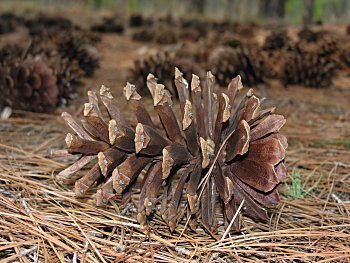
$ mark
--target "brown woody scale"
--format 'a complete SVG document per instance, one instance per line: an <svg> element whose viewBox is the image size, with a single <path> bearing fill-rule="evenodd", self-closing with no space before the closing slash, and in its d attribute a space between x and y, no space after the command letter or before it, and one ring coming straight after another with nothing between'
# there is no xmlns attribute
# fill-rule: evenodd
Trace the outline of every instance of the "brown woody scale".
<svg viewBox="0 0 350 263"><path fill-rule="evenodd" d="M233 221L234 214L241 212L257 220L267 219L267 213L264 207L274 207L279 201L277 186L286 176L284 161L287 140L278 132L285 122L284 116L273 114L274 108L261 109L261 101L249 90L241 101L236 102L237 93L243 89L240 75L231 81L226 92L219 95L213 93L214 77L209 71L203 85L197 76L193 75L191 85L183 78L183 74L176 68L175 80L182 117L178 121L172 108L169 93L162 84L158 84L154 76L149 74L146 82L153 97L155 111L158 115L164 130L157 128L141 101L141 96L137 93L134 85L128 83L124 89L125 97L138 122L134 129L113 103L113 97L107 88L102 85L99 96L93 92L89 92L89 103L85 103L84 118L81 126L67 113L61 114L75 134L67 134L66 138L69 154L81 154L81 158L56 176L57 181L62 184L75 184L76 197L84 196L89 189L96 185L99 186L95 195L96 205L103 206L119 195L126 194L139 176L142 170L147 169L142 181L138 203L138 222L145 224L148 216L157 209L172 231L186 212L189 219L198 218L205 228L213 231L217 226L216 209L221 208L227 226L232 220L234 230L238 230L240 226L240 215ZM83 177L77 180L74 174L92 160L97 162ZM106 119L102 116L98 103L99 99L107 109L110 119ZM242 203L242 211L237 209Z"/></svg>

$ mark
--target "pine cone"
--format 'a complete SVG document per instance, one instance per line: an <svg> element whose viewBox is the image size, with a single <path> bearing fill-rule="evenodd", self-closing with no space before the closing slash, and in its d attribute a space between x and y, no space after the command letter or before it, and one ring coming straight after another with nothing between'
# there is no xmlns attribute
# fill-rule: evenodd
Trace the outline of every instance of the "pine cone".
<svg viewBox="0 0 350 263"><path fill-rule="evenodd" d="M149 18L145 18L142 14L132 14L129 18L129 25L130 27L134 27L149 26L153 24L153 20Z"/></svg>
<svg viewBox="0 0 350 263"><path fill-rule="evenodd" d="M323 39L319 45L318 54L322 56L329 56L333 55L339 51L339 43L337 39L331 37Z"/></svg>
<svg viewBox="0 0 350 263"><path fill-rule="evenodd" d="M95 32L106 33L117 33L122 34L124 31L124 23L120 18L116 17L109 17L111 18L105 17L101 23L97 24L91 26L91 30Z"/></svg>
<svg viewBox="0 0 350 263"><path fill-rule="evenodd" d="M4 13L0 15L0 35L3 34L14 32L16 29L16 27L22 25L24 22L25 21L21 18L11 13Z"/></svg>
<svg viewBox="0 0 350 263"><path fill-rule="evenodd" d="M59 101L59 106L65 106L69 104L69 101L76 99L77 95L78 87L82 85L82 79L84 72L80 68L78 63L76 60L70 61L67 59L60 59L54 67L54 72L57 79L57 85L59 93L58 95Z"/></svg>
<svg viewBox="0 0 350 263"><path fill-rule="evenodd" d="M58 89L56 85L56 78L53 72L44 62L35 60L27 59L24 62L19 59L13 59L0 67L0 91L2 95L1 98L0 106L9 106L15 109L40 112L52 112L56 107L58 100Z"/></svg>
<svg viewBox="0 0 350 263"><path fill-rule="evenodd" d="M347 46L342 48L341 52L340 53L340 58L342 62L345 66L350 67L350 45Z"/></svg>
<svg viewBox="0 0 350 263"><path fill-rule="evenodd" d="M213 93L214 77L209 71L204 85L200 85L199 77L193 75L191 86L191 101L189 85L180 71L176 69L175 81L178 92L182 118L178 121L173 110L168 91L150 74L146 80L154 101L154 108L160 119L163 130L155 126L141 101L141 97L136 91L135 86L128 83L124 89L124 94L138 121L135 129L113 103L113 97L107 88L102 85L99 97L93 92L89 92L89 103L85 104L83 128L67 113L62 113L63 117L76 134L67 134L66 141L70 154L81 154L81 158L72 165L58 174L55 179L61 184L75 184L76 197L82 197L96 184L98 188L95 197L96 205L102 206L118 196L128 193L143 169L148 169L142 181L138 203L138 222L145 224L148 216L156 209L173 231L186 212L188 218L199 218L203 226L212 232L217 227L216 208L221 208L226 226L232 221L235 214L241 212L257 220L264 220L268 217L265 208L275 206L279 200L277 185L287 176L284 162L287 140L278 132L285 122L284 116L272 114L274 108L260 110L260 100L252 94L252 90L239 102L235 102L236 95L243 87L239 76L231 81L225 94L218 96ZM84 176L76 180L75 173L97 157L98 161ZM98 104L100 99L107 109L110 117L109 121L103 117ZM238 230L240 226L240 215L234 221L232 229ZM158 200L161 205L158 211Z"/></svg>
<svg viewBox="0 0 350 263"><path fill-rule="evenodd" d="M173 28L169 27L160 27L155 30L155 42L159 44L166 45L177 43L178 39L178 36L176 32Z"/></svg>
<svg viewBox="0 0 350 263"><path fill-rule="evenodd" d="M0 48L0 65L4 64L9 61L13 59L21 57L24 51L23 50L19 45L15 44L7 44Z"/></svg>
<svg viewBox="0 0 350 263"><path fill-rule="evenodd" d="M305 41L309 43L312 42L316 42L320 39L320 35L319 33L314 31L307 27L306 27L302 29L298 32L298 37L300 41Z"/></svg>
<svg viewBox="0 0 350 263"><path fill-rule="evenodd" d="M61 37L65 35L70 32L77 31L83 31L79 26L75 25L68 19L60 17L51 17L41 14L32 19L28 19L25 24L29 32L29 35L36 40L49 40L47 39L53 40Z"/></svg>
<svg viewBox="0 0 350 263"><path fill-rule="evenodd" d="M281 79L285 85L294 84L298 84L303 85L309 87L313 87L317 88L322 87L327 87L331 85L331 82L336 70L336 64L331 60L314 53L306 53L301 54L294 52L288 52L284 57L283 64L281 68Z"/></svg>
<svg viewBox="0 0 350 263"><path fill-rule="evenodd" d="M175 53L164 52L160 52L155 55L151 56L144 59L136 60L134 63L134 67L131 71L130 78L135 84L138 93L144 96L150 95L147 85L146 79L149 72L153 72L159 81L166 84L170 91L173 97L178 97L176 88L173 79L175 66L179 68L185 72L194 72L199 75L200 69L189 57L185 57L179 54ZM188 73L185 78L189 78L191 77Z"/></svg>
<svg viewBox="0 0 350 263"><path fill-rule="evenodd" d="M291 40L286 30L275 30L277 31L272 31L270 35L266 37L263 47L263 49L271 52L285 48L287 48L291 41Z"/></svg>
<svg viewBox="0 0 350 263"><path fill-rule="evenodd" d="M141 27L140 29L136 30L132 33L132 39L136 41L143 42L152 42L155 38L156 33L152 27L147 26L145 27Z"/></svg>
<svg viewBox="0 0 350 263"><path fill-rule="evenodd" d="M219 46L213 50L209 58L209 62L207 66L213 69L213 73L217 76L217 81L219 85L223 86L231 80L233 75L241 75L243 80L247 83L248 87L249 86L264 82L269 75L271 71L265 58L263 54L257 49L241 47L234 48Z"/></svg>
<svg viewBox="0 0 350 263"><path fill-rule="evenodd" d="M99 66L100 61L100 57L99 53L97 49L91 42L91 40L83 35L70 35L69 37L62 40L60 42L58 45L58 50L62 57L66 58L70 61L76 60L81 68L84 72L86 76L92 76L94 72Z"/></svg>
<svg viewBox="0 0 350 263"><path fill-rule="evenodd" d="M228 46L234 48L241 47L241 49L244 45L241 37L235 34L224 34L220 39L220 45L224 46Z"/></svg>

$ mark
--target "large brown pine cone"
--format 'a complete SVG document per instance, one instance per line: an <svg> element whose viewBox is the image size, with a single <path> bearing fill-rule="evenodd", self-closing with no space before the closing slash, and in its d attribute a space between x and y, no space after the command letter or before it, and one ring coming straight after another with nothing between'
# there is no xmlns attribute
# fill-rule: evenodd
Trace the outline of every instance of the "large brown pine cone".
<svg viewBox="0 0 350 263"><path fill-rule="evenodd" d="M307 52L300 54L296 52L287 52L283 58L281 69L281 73L280 77L285 85L294 84L305 85L303 86L319 88L324 87L329 87L335 74L337 67L333 61L326 57L321 56L318 54Z"/></svg>
<svg viewBox="0 0 350 263"><path fill-rule="evenodd" d="M135 85L137 89L137 92L143 96L147 96L150 95L149 91L147 88L147 82L146 80L149 72L153 72L156 77L160 82L165 83L171 93L172 97L177 97L177 91L174 82L173 77L175 73L175 67L177 67L187 74L185 78L191 78L190 72L195 72L196 74L200 74L200 70L198 66L194 63L192 59L176 53L162 52L157 53L157 54L141 59L134 61L134 67L130 73L130 79Z"/></svg>
<svg viewBox="0 0 350 263"><path fill-rule="evenodd" d="M12 59L0 67L0 91L2 95L1 97L0 106L9 106L16 109L39 112L52 112L56 107L58 100L58 89L56 85L56 78L53 72L44 62L30 59L22 61L19 59Z"/></svg>
<svg viewBox="0 0 350 263"><path fill-rule="evenodd" d="M85 103L83 127L67 113L61 114L75 134L67 134L66 141L69 153L82 155L80 159L55 177L60 184L75 184L75 193L77 197L85 196L90 189L94 189L96 205L102 206L119 196L129 193L143 170L147 169L141 183L138 197L137 218L141 224L145 224L148 216L157 211L173 231L179 221L189 218L194 225L196 218L208 231L215 231L218 225L217 214L227 227L233 221L231 231L240 229L241 213L245 214L256 220L267 220L266 207L272 207L278 204L279 198L277 187L286 176L286 168L284 164L287 139L278 132L285 122L284 116L273 114L274 108L262 109L260 100L249 90L242 100L236 102L236 95L243 87L239 76L230 82L226 93L214 94L214 77L209 71L203 85L195 74L190 85L184 78L180 70L175 71L175 83L178 90L181 118L177 118L172 108L169 93L151 74L147 77L147 84L154 101L154 109L160 119L162 129L154 123L141 101L141 97L136 91L135 86L128 83L124 89L124 94L131 111L137 119L136 129L125 117L113 103L113 97L107 88L102 85L99 96L93 92L89 92L89 103ZM91 169L78 180L76 173L91 161L95 162ZM110 113L108 120L103 116L99 107L100 100Z"/></svg>
<svg viewBox="0 0 350 263"><path fill-rule="evenodd" d="M249 86L257 84L264 82L269 76L270 78L271 70L265 57L258 49L252 48L241 47L233 48L225 46L219 46L213 50L209 57L208 64L208 68L212 68L213 72L217 78L218 84L222 86L229 82L232 77L237 75L241 75L244 82Z"/></svg>

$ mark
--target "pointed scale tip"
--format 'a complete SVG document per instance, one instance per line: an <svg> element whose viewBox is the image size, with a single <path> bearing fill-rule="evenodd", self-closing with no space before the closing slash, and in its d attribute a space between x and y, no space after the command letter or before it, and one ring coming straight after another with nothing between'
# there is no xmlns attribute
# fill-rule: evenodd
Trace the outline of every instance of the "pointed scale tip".
<svg viewBox="0 0 350 263"><path fill-rule="evenodd" d="M108 98L109 99L113 99L113 97L111 93L109 88L102 84L100 88L100 96L103 96Z"/></svg>
<svg viewBox="0 0 350 263"><path fill-rule="evenodd" d="M191 102L188 100L187 99L185 105L184 110L183 123L183 130L185 130L192 124L193 118L193 111Z"/></svg>
<svg viewBox="0 0 350 263"><path fill-rule="evenodd" d="M154 92L154 96L153 98L154 102L154 106L161 105L166 102L168 101L167 94L166 90L164 85L160 84L157 84L155 89Z"/></svg>
<svg viewBox="0 0 350 263"><path fill-rule="evenodd" d="M70 133L68 133L65 138L65 142L66 142L68 148L70 148L74 138L72 134Z"/></svg>
<svg viewBox="0 0 350 263"><path fill-rule="evenodd" d="M93 114L94 105L91 103L85 103L84 106L84 116L92 116Z"/></svg>
<svg viewBox="0 0 350 263"><path fill-rule="evenodd" d="M175 69L175 79L177 80L181 78L182 78L183 74L176 66Z"/></svg>
<svg viewBox="0 0 350 263"><path fill-rule="evenodd" d="M223 113L222 122L224 122L224 123L229 120L229 119L231 115L231 105L229 103L229 98L225 93L221 93L221 96L224 98L225 102L225 107Z"/></svg>
<svg viewBox="0 0 350 263"><path fill-rule="evenodd" d="M202 90L200 88L200 80L198 76L194 74L192 74L191 89L194 93L195 92Z"/></svg>
<svg viewBox="0 0 350 263"><path fill-rule="evenodd" d="M251 87L247 92L246 96L248 97L252 97L253 95L253 90Z"/></svg>
<svg viewBox="0 0 350 263"><path fill-rule="evenodd" d="M90 90L86 93L89 95L87 96L96 97L96 92Z"/></svg>
<svg viewBox="0 0 350 263"><path fill-rule="evenodd" d="M97 156L98 156L98 163L102 174L105 176L107 175L108 163L108 162L103 152L99 152Z"/></svg>
<svg viewBox="0 0 350 263"><path fill-rule="evenodd" d="M243 85L242 82L241 77L242 76L238 75L232 80L235 80L237 84L237 89L238 91L243 89Z"/></svg>
<svg viewBox="0 0 350 263"><path fill-rule="evenodd" d="M154 75L151 73L149 73L147 77L147 80L156 79Z"/></svg>
<svg viewBox="0 0 350 263"><path fill-rule="evenodd" d="M119 131L118 126L117 128L116 121L113 119L109 121L109 125L108 129L109 133L109 141L111 145L113 145L117 137L117 135Z"/></svg>
<svg viewBox="0 0 350 263"><path fill-rule="evenodd" d="M215 79L215 77L210 70L209 72L208 70L207 75L207 77L212 83Z"/></svg>
<svg viewBox="0 0 350 263"><path fill-rule="evenodd" d="M135 146L135 152L138 153L145 147L145 137L143 125L140 123L138 123L135 130L135 140L134 138Z"/></svg>
<svg viewBox="0 0 350 263"><path fill-rule="evenodd" d="M137 93L136 88L136 86L128 82L127 82L126 86L123 88L123 92L124 96L128 102L131 99L140 100L141 98L141 96Z"/></svg>

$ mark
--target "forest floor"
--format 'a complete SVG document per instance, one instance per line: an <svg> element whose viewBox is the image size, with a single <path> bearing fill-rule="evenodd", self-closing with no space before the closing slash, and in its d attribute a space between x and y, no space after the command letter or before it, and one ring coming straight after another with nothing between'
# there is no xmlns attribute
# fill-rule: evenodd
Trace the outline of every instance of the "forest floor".
<svg viewBox="0 0 350 263"><path fill-rule="evenodd" d="M288 138L286 161L288 172L288 180L280 186L281 202L276 209L269 211L270 219L266 222L255 222L248 218L243 218L243 228L240 233L228 235L223 241L219 235L209 235L200 228L195 232L188 230L184 231L185 221L172 233L157 214L147 228L138 224L133 214L128 215L131 203L124 208L113 202L106 208L96 208L89 198L76 199L71 188L62 187L55 182L54 176L73 160L68 157L51 156L51 150L64 149L64 136L69 130L59 115L61 111L66 110L79 117L87 90L98 90L101 84L108 86L123 109L122 87L124 87L128 70L137 56L151 46L133 42L127 35L101 34L102 41L99 45L102 55L101 66L92 78L86 79L78 100L69 109L61 109L54 115L17 112L15 116L0 121L0 262L40 262L84 262L290 262L350 262L350 79L348 71L335 77L333 86L325 89L315 89L296 86L284 87L276 80L253 88L259 96L268 98L268 104L277 106L277 113L285 115L287 122L280 132ZM88 20L92 14L88 14L83 18ZM69 15L75 18L74 9Z"/></svg>

